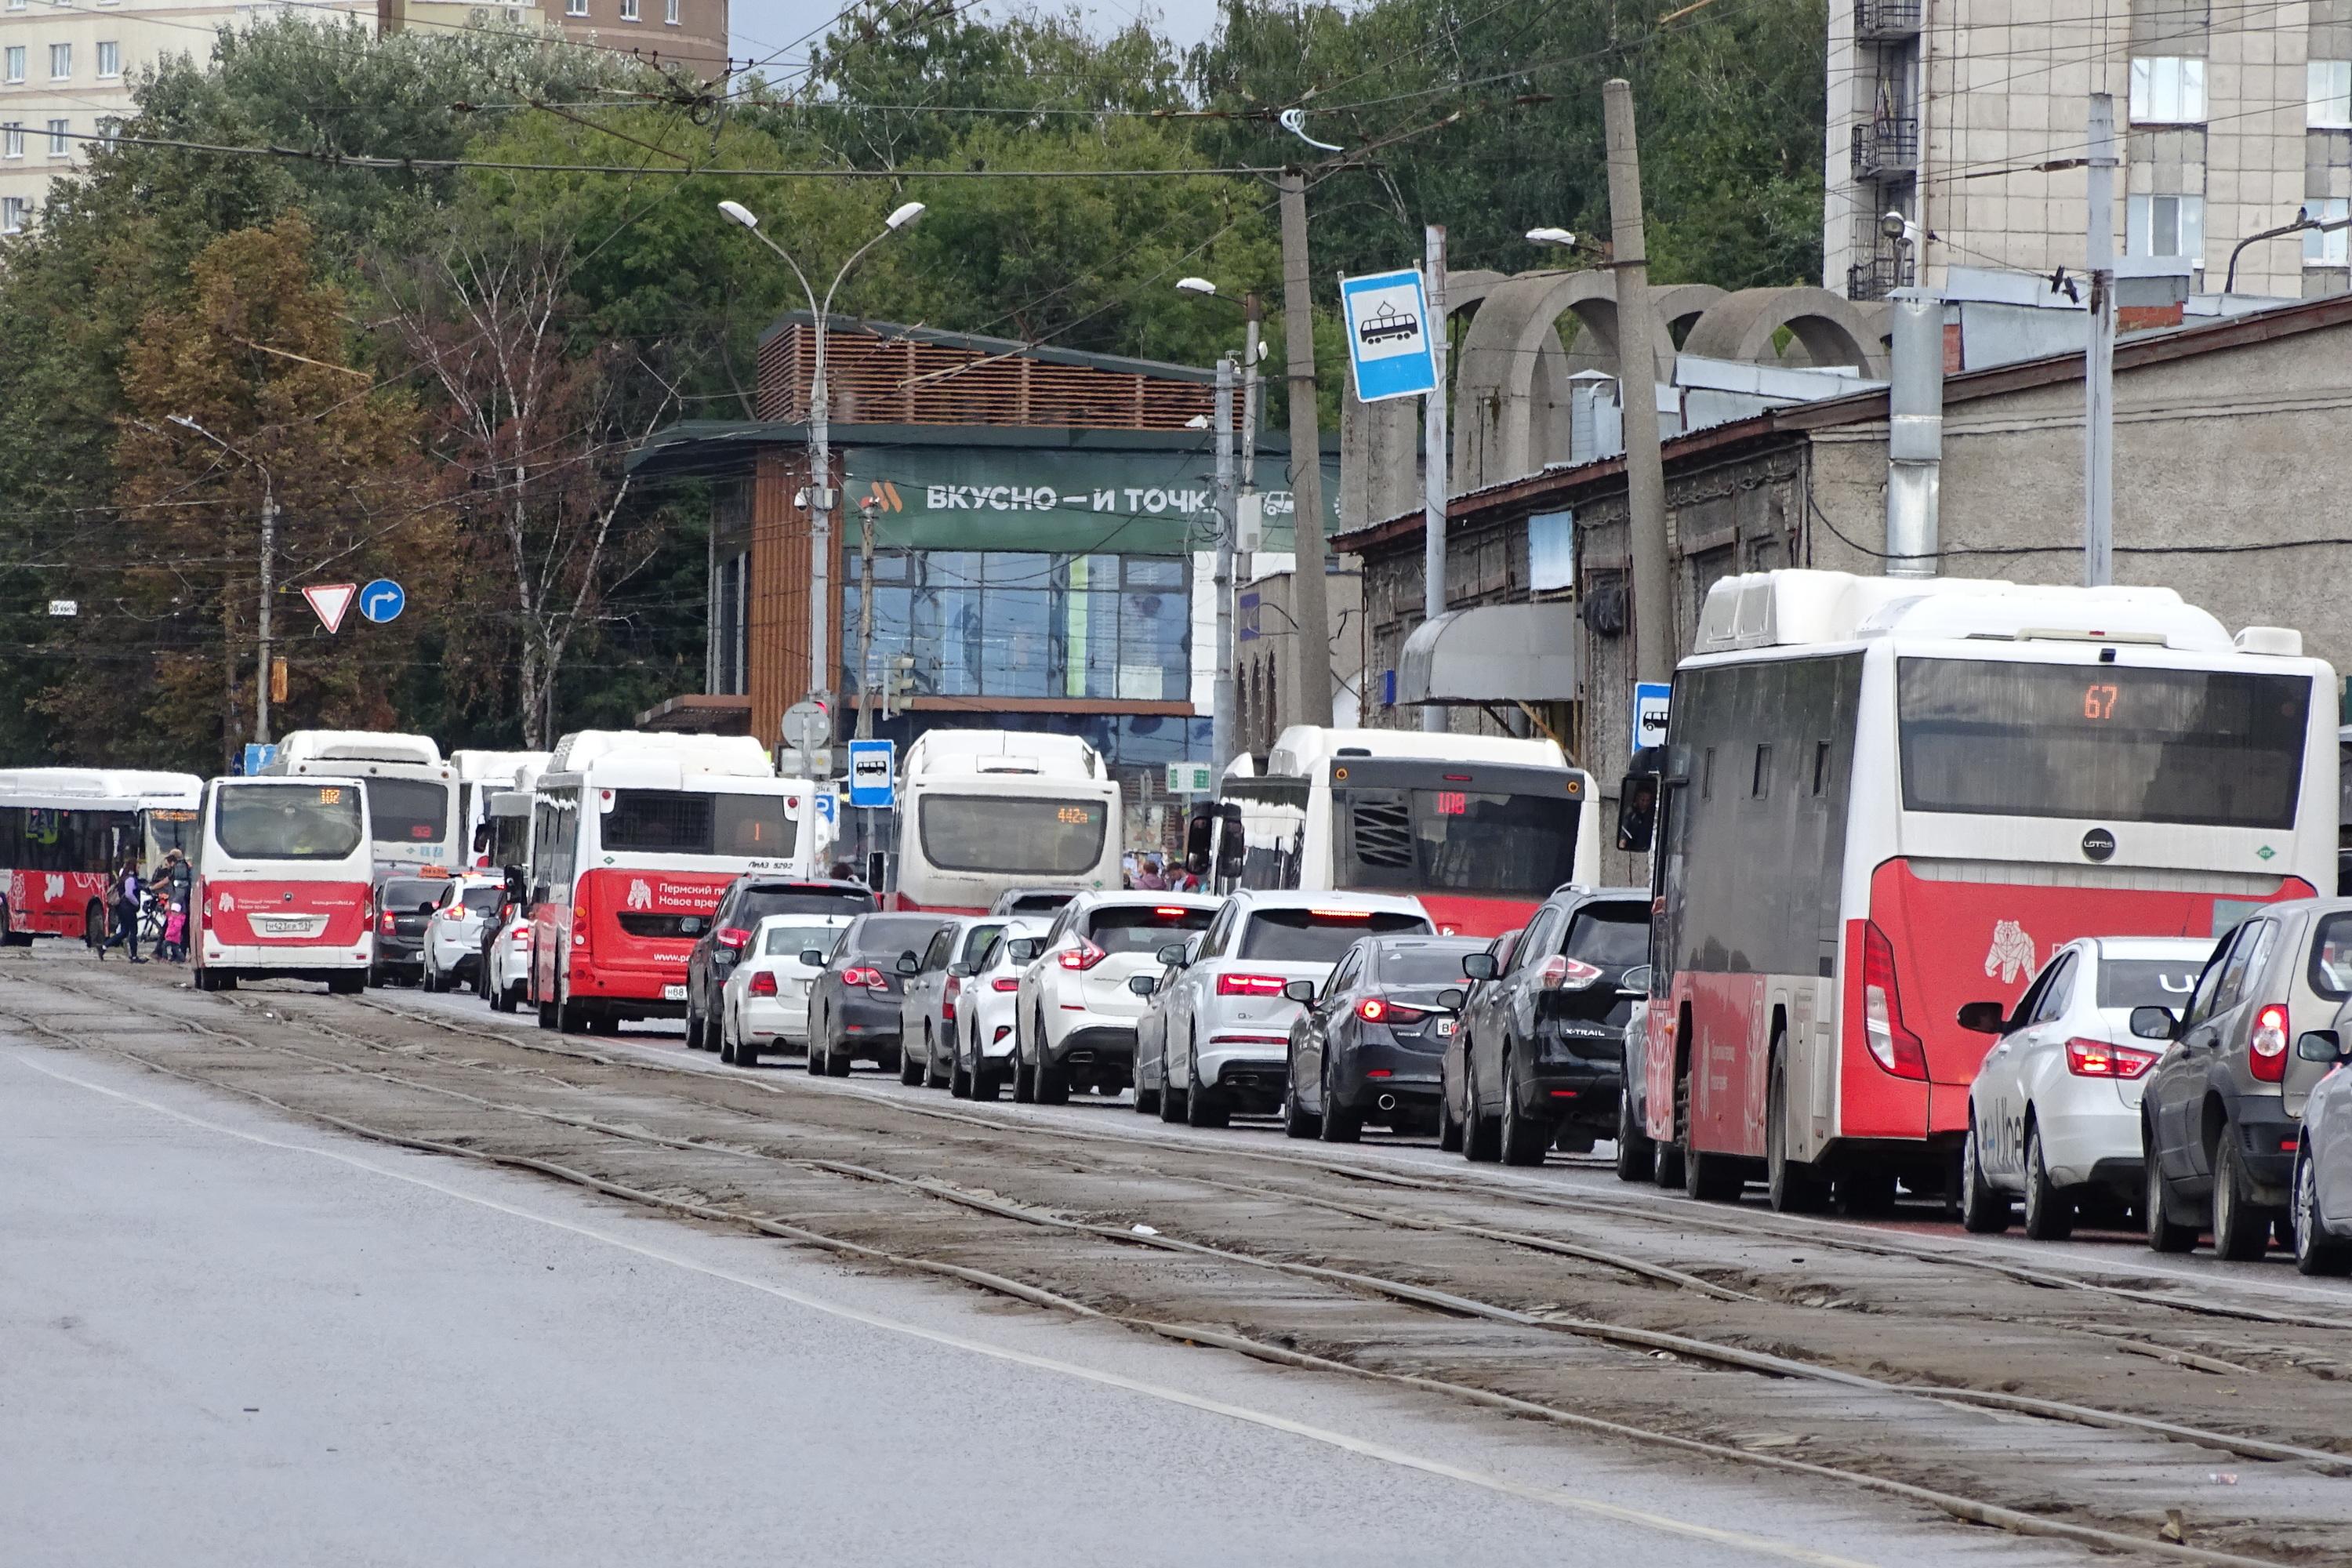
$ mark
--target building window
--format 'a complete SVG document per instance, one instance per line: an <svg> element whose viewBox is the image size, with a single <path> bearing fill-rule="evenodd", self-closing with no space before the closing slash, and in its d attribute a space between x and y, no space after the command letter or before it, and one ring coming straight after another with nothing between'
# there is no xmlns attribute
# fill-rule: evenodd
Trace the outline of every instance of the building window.
<svg viewBox="0 0 2352 1568"><path fill-rule="evenodd" d="M6 0L5 9L9 11L21 11L26 8L26 0Z"/></svg>
<svg viewBox="0 0 2352 1568"><path fill-rule="evenodd" d="M54 80L70 79L72 72L72 47L70 43L57 43L49 46L50 78Z"/></svg>
<svg viewBox="0 0 2352 1568"><path fill-rule="evenodd" d="M681 22L681 0L665 0L665 23L669 26L679 26Z"/></svg>
<svg viewBox="0 0 2352 1568"><path fill-rule="evenodd" d="M29 206L25 198L13 197L0 198L0 235L15 235L22 232Z"/></svg>
<svg viewBox="0 0 2352 1568"><path fill-rule="evenodd" d="M2126 254L2135 257L2185 257L2201 268L2203 253L2203 196L2190 195L2130 195L2126 208Z"/></svg>
<svg viewBox="0 0 2352 1568"><path fill-rule="evenodd" d="M2143 124L2200 124L2206 121L2205 60L2193 58L2158 57L2132 59L2130 69L2129 115L2132 122Z"/></svg>
<svg viewBox="0 0 2352 1568"><path fill-rule="evenodd" d="M120 45L113 41L99 41L96 46L96 57L97 75L102 79L118 78L121 74Z"/></svg>
<svg viewBox="0 0 2352 1568"><path fill-rule="evenodd" d="M635 22L641 19L640 0L621 0L620 15L622 21Z"/></svg>
<svg viewBox="0 0 2352 1568"><path fill-rule="evenodd" d="M2315 129L2352 129L2352 60L2314 60L2307 63L2306 126Z"/></svg>
<svg viewBox="0 0 2352 1568"><path fill-rule="evenodd" d="M5 81L11 85L21 84L26 80L26 48L23 46L9 46L5 52Z"/></svg>
<svg viewBox="0 0 2352 1568"><path fill-rule="evenodd" d="M2346 267L2352 258L2352 250L2347 250L2347 227L2337 227L2333 229L2306 231L2304 237L2304 264L2307 267ZM2304 210L2310 218L2321 223L2342 222L2352 214L2352 205L2345 198L2327 198L2305 202Z"/></svg>
<svg viewBox="0 0 2352 1568"><path fill-rule="evenodd" d="M47 121L48 136L47 152L52 158L70 155L69 119L52 119Z"/></svg>
<svg viewBox="0 0 2352 1568"><path fill-rule="evenodd" d="M0 124L0 158L16 159L24 156L24 136L21 122L12 121Z"/></svg>
<svg viewBox="0 0 2352 1568"><path fill-rule="evenodd" d="M1562 511L1531 515L1528 520L1528 587L1532 593L1571 588L1574 584L1573 512Z"/></svg>
<svg viewBox="0 0 2352 1568"><path fill-rule="evenodd" d="M566 0L565 8L565 16L574 17L585 17L588 14L586 0Z"/></svg>

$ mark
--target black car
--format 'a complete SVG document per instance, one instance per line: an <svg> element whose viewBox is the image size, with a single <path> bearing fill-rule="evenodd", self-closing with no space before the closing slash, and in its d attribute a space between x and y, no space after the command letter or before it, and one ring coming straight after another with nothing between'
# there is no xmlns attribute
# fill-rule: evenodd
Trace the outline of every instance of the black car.
<svg viewBox="0 0 2352 1568"><path fill-rule="evenodd" d="M1492 954L1474 953L1465 961L1465 973L1479 983L1468 996L1462 1022L1463 1152L1469 1160L1537 1165L1554 1144L1570 1152L1588 1152L1601 1138L1614 1136L1621 1092L1623 1031L1639 993L1626 986L1628 973L1646 964L1652 899L1647 889L1569 888L1554 893L1532 916L1506 968Z"/></svg>
<svg viewBox="0 0 2352 1568"><path fill-rule="evenodd" d="M1438 1139L1441 1151L1458 1153L1462 1149L1464 1120L1466 1114L1466 1075L1464 1059L1466 1035L1460 1029L1457 1018L1457 1028L1441 1054ZM1501 934L1486 944L1484 952L1494 959L1494 971L1497 973L1507 972L1517 945L1525 933L1525 927ZM1465 973L1464 983L1467 1000L1475 1000L1481 983L1469 979ZM1466 1011L1466 1001L1459 1011Z"/></svg>
<svg viewBox="0 0 2352 1568"><path fill-rule="evenodd" d="M379 986L395 979L420 984L423 977L423 942L428 924L448 884L446 878L421 878L399 875L383 877L373 885L372 910L375 952L369 983Z"/></svg>
<svg viewBox="0 0 2352 1568"><path fill-rule="evenodd" d="M871 912L877 908L874 894L865 884L845 880L781 877L772 873L751 873L738 878L725 889L710 919L688 955L687 981L687 1043L689 1048L717 1050L719 1042L714 1024L723 986L761 919L777 914L850 915Z"/></svg>
<svg viewBox="0 0 2352 1568"><path fill-rule="evenodd" d="M898 971L898 960L908 952L919 952L942 926L937 912L926 914L867 913L853 921L812 981L808 1006L808 1070L813 1074L847 1076L855 1060L864 1058L890 1072L900 1066L904 980ZM803 954L803 961L815 967L819 960Z"/></svg>
<svg viewBox="0 0 2352 1568"><path fill-rule="evenodd" d="M1355 1142L1367 1120L1381 1121L1396 1132L1425 1131L1437 1123L1444 1047L1454 1034L1464 983L1464 960L1486 949L1481 940L1403 935L1363 938L1352 945L1318 992L1313 981L1290 981L1285 994L1307 1006L1290 1030L1289 1079L1282 1110L1286 1132L1295 1138L1319 1137L1328 1142Z"/></svg>

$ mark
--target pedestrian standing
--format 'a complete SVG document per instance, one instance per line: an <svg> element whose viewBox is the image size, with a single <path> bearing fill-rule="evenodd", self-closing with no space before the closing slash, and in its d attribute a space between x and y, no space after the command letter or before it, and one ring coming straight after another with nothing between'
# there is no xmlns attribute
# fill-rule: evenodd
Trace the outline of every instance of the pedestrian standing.
<svg viewBox="0 0 2352 1568"><path fill-rule="evenodd" d="M163 931L157 956L169 962L184 963L186 959L185 933L189 906L193 891L193 868L182 849L175 846L169 850L151 879L151 888L163 901L164 910Z"/></svg>
<svg viewBox="0 0 2352 1568"><path fill-rule="evenodd" d="M102 961L107 950L118 944L127 945L130 962L135 964L146 962L139 954L139 924L141 913L142 881L135 858L126 856L116 869L110 889L116 928L115 933L100 944L98 956Z"/></svg>
<svg viewBox="0 0 2352 1568"><path fill-rule="evenodd" d="M1139 890L1165 891L1169 887L1162 874L1160 863L1157 856L1145 856L1134 880L1134 888Z"/></svg>

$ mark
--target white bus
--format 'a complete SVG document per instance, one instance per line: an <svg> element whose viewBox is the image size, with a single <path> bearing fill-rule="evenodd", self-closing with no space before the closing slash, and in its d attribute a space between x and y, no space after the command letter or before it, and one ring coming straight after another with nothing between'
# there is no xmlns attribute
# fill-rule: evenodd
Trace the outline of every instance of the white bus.
<svg viewBox="0 0 2352 1568"><path fill-rule="evenodd" d="M1221 783L1218 806L1196 808L1187 843L1188 868L1215 874L1216 888L1380 892L1415 896L1447 934L1494 936L1517 928L1558 886L1599 881L1599 815L1589 774L1570 764L1556 742L1402 730L1354 730L1291 726L1278 735L1262 775L1239 758Z"/></svg>
<svg viewBox="0 0 2352 1568"><path fill-rule="evenodd" d="M2311 896L2333 883L2337 794L2335 674L2288 629L2252 627L2232 636L2168 589L2040 587L1990 581L1878 579L1788 570L1727 579L1709 591L1693 655L1675 672L1667 744L1639 755L1622 799L1656 799L1651 1026L1641 1067L1643 1132L1658 1142L1657 1179L1721 1198L1760 1173L1779 1207L1811 1205L1832 1181L1855 1208L1948 1183L1968 1127L1969 1087L1990 1041L1957 1025L1964 1003L2013 1003L2053 948L2090 935L2218 936L2265 901Z"/></svg>
<svg viewBox="0 0 2352 1568"><path fill-rule="evenodd" d="M505 752L458 748L448 752L446 760L455 771L457 784L457 817L467 864L478 868L494 868L507 863L490 855L488 828L491 797L497 793L530 789L539 773L544 770L551 753L539 751Z"/></svg>
<svg viewBox="0 0 2352 1568"><path fill-rule="evenodd" d="M1123 848L1121 791L1098 752L1078 738L1034 731L936 729L919 736L907 751L898 787L898 861L897 889L885 901L885 908L971 914L987 913L999 894L1017 887L1060 886L1075 889L1119 888Z"/></svg>
<svg viewBox="0 0 2352 1568"><path fill-rule="evenodd" d="M808 779L779 778L755 738L631 731L579 731L562 738L537 783L530 837L532 959L529 994L545 1027L613 1032L626 1019L686 1016L688 960L731 880L752 870L808 877L819 849L817 789Z"/></svg>
<svg viewBox="0 0 2352 1568"><path fill-rule="evenodd" d="M193 856L202 781L192 773L47 767L0 771L0 942L23 946L36 935L64 935L100 942L108 929L108 877L125 855L135 856L142 875L153 869L172 847Z"/></svg>
<svg viewBox="0 0 2352 1568"><path fill-rule="evenodd" d="M215 778L204 787L189 944L197 988L204 990L234 989L240 980L289 977L324 982L332 994L356 994L364 987L373 958L373 935L369 921L373 868L368 799L360 780L314 774L298 778Z"/></svg>
<svg viewBox="0 0 2352 1568"><path fill-rule="evenodd" d="M456 869L464 864L465 840L457 809L457 771L442 757L437 742L428 736L373 731L297 731L281 738L276 759L260 770L260 776L339 776L360 778L368 795L376 863L386 870L404 870L429 865Z"/></svg>

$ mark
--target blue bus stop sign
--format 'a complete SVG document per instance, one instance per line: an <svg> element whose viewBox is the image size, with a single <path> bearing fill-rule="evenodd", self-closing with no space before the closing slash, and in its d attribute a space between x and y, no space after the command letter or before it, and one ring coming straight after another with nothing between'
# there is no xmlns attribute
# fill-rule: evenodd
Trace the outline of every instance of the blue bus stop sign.
<svg viewBox="0 0 2352 1568"><path fill-rule="evenodd" d="M895 743L887 740L854 740L849 742L849 805L863 809L888 809L894 805Z"/></svg>

